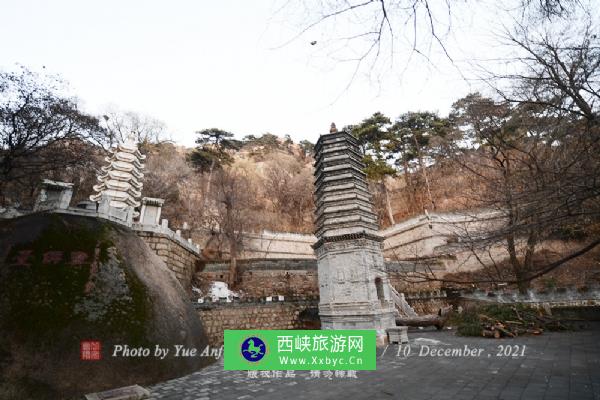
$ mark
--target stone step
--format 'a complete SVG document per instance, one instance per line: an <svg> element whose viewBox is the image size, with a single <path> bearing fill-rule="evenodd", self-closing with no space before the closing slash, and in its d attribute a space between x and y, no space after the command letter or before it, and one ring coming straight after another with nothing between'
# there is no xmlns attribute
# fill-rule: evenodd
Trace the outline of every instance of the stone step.
<svg viewBox="0 0 600 400"><path fill-rule="evenodd" d="M146 389L138 385L131 385L133 386L128 386L114 389L106 391L93 393L85 395L85 400L139 400L148 398L150 396L150 392Z"/></svg>

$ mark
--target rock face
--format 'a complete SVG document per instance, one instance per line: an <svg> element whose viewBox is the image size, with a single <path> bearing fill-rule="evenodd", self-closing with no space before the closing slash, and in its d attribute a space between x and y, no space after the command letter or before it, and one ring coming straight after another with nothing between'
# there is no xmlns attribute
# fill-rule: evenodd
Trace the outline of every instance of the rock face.
<svg viewBox="0 0 600 400"><path fill-rule="evenodd" d="M159 257L129 229L98 219L55 214L34 214L16 219L0 221L0 352L0 398L68 398L90 392L134 384L146 384L186 374L212 361L203 357L173 358L175 345L202 350L207 342L200 322L181 285ZM100 341L102 360L96 361L81 360L80 347L82 341ZM115 345L127 345L131 348L150 348L149 357L112 357ZM162 360L153 356L156 345L169 349L171 354Z"/></svg>

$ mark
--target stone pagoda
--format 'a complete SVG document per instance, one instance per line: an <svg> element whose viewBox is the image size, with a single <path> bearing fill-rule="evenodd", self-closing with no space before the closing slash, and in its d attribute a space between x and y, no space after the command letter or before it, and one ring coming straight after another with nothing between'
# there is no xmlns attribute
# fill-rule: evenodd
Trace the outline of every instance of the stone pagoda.
<svg viewBox="0 0 600 400"><path fill-rule="evenodd" d="M136 207L140 206L139 198L141 197L142 183L144 165L140 162L147 158L139 152L138 148L133 136L129 136L124 143L118 144L116 148L112 150L110 156L105 158L107 165L102 168L102 172L97 178L100 183L92 187L96 193L90 196L90 200L100 203L103 201L108 201L108 206L114 208L122 210L131 210Z"/></svg>
<svg viewBox="0 0 600 400"><path fill-rule="evenodd" d="M320 300L319 313L323 329L377 329L380 341L385 337L385 329L395 327L395 309L385 268L382 250L383 237L378 234L379 228L368 188L359 146L355 138L346 132L338 132L333 123L329 134L320 136L315 146L316 242L313 246L317 256Z"/></svg>

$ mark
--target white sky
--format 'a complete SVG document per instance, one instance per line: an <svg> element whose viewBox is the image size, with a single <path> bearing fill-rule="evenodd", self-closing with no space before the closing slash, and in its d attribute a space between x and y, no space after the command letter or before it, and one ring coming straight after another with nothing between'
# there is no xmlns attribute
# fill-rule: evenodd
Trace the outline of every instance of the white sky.
<svg viewBox="0 0 600 400"><path fill-rule="evenodd" d="M216 127L234 132L240 138L248 134L258 135L269 132L279 135L290 134L294 140L308 139L314 142L320 134L326 133L333 120L339 127L359 121L378 110L393 118L406 111L429 110L447 113L452 102L476 88L468 85L446 59L434 49L430 55L437 68L415 55L404 74L397 73L406 62L408 52L395 54L393 70L379 84L360 74L345 92L353 70L352 65L331 60L321 46L330 32L324 29L316 30L281 48L272 48L288 40L305 22L300 15L296 21L292 8L277 11L281 3L273 0L180 1L116 0L91 1L71 0L0 0L0 69L11 69L18 63L39 71L43 65L47 71L59 74L70 83L70 90L80 98L85 109L98 115L111 103L123 109L150 115L166 123L174 139L179 143L192 146L196 130ZM487 49L468 16L459 22L460 32L448 41L449 49L458 60ZM485 26L489 21L478 19L478 24ZM311 47L310 40L318 40L317 45Z"/></svg>

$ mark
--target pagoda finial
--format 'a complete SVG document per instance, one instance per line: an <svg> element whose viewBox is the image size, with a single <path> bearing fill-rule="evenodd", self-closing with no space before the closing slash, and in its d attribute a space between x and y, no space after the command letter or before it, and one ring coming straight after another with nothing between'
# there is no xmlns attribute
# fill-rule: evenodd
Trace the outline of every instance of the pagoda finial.
<svg viewBox="0 0 600 400"><path fill-rule="evenodd" d="M330 133L337 133L338 131L335 123L333 122L332 121L330 128Z"/></svg>

